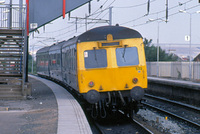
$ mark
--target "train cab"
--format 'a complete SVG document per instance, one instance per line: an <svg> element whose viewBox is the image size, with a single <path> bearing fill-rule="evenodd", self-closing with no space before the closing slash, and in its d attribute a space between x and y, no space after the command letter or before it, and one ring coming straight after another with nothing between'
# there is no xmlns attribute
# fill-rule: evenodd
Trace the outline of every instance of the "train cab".
<svg viewBox="0 0 200 134"><path fill-rule="evenodd" d="M78 65L78 78L79 92L84 94L87 101L91 103L95 103L105 98L108 98L108 93L116 93L119 98L127 98L131 97L137 101L141 100L144 95L144 89L147 88L147 82L146 63L143 43L142 36L136 31L128 28L116 26L107 26L91 30L85 33L79 37L79 42L81 42L77 44L77 49L78 57L77 61Z"/></svg>

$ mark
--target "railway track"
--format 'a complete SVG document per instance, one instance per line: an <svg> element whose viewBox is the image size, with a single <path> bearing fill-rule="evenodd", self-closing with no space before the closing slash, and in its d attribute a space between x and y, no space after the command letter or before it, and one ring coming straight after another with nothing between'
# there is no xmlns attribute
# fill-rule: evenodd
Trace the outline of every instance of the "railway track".
<svg viewBox="0 0 200 134"><path fill-rule="evenodd" d="M116 115L111 118L113 119L106 119L96 120L92 119L91 115L87 112L87 104L85 100L81 97L77 93L73 92L72 88L68 86L63 84L64 83L58 83L67 89L74 97L79 103L83 109L90 124L92 129L93 133L98 134L115 134L119 133L130 134L153 134L150 130L140 123L134 119L131 119L127 116L121 111L118 112L117 117Z"/></svg>
<svg viewBox="0 0 200 134"><path fill-rule="evenodd" d="M140 127L144 129L145 132L146 130L146 133L151 134L153 134L153 132L152 132L142 124L137 121L138 120L133 119L131 120L140 126Z"/></svg>
<svg viewBox="0 0 200 134"><path fill-rule="evenodd" d="M140 123L134 119L131 119L127 116L121 111L120 110L116 117L118 118L108 119L107 119L96 121L95 120L95 125L98 129L101 134L116 134L120 133L129 134L153 134L150 130Z"/></svg>
<svg viewBox="0 0 200 134"><path fill-rule="evenodd" d="M152 95L148 94L145 94L145 97L148 98L154 99L166 102L179 106L181 106L181 107L189 109L197 112L200 113L200 108L198 107L193 106L188 104L183 103L171 100L165 98Z"/></svg>
<svg viewBox="0 0 200 134"><path fill-rule="evenodd" d="M181 120L185 122L187 122L188 125L195 127L199 129L200 127L200 117L199 112L200 114L200 109L197 107L196 107L189 105L174 101L159 97L158 97L151 95L146 94L145 96L146 102L142 102L144 106L149 107L166 114Z"/></svg>
<svg viewBox="0 0 200 134"><path fill-rule="evenodd" d="M110 118L108 119L94 120L88 112L87 114L87 108L85 100L81 99L78 95L79 94L74 93L70 87L65 86L68 91L76 98L82 107L84 111L91 126L93 133L98 134L118 134L116 133L122 134L120 133L129 134L153 134L150 130L134 119L131 119L125 115L124 114L122 111L119 111L117 115L113 116L110 120Z"/></svg>
<svg viewBox="0 0 200 134"><path fill-rule="evenodd" d="M119 111L119 115L114 117L118 117L114 119L111 119L112 121L111 123L109 118L108 120L102 120L99 122L95 121L90 115L89 113L88 115L86 108L87 110L86 101L82 98L80 98L80 97L77 93L73 92L72 88L67 86L68 85L63 85L63 83L58 83L61 85L66 88L66 90L72 94L75 97L82 107L84 111L91 126L93 133L98 134L114 134L118 133L131 134L154 134L150 130L140 123L134 119L131 119L125 115L124 114L122 111Z"/></svg>

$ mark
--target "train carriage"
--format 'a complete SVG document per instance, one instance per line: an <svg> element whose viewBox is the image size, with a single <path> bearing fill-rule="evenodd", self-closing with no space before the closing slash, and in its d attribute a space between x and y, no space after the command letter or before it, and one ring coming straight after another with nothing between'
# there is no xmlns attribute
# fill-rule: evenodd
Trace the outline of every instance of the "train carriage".
<svg viewBox="0 0 200 134"><path fill-rule="evenodd" d="M62 67L62 72L63 82L68 85L72 87L74 89L78 91L77 73L77 37L75 37L73 38L68 40L62 47L62 60L63 58Z"/></svg>
<svg viewBox="0 0 200 134"><path fill-rule="evenodd" d="M37 58L36 62L37 74L40 75L47 77L48 77L50 76L49 71L49 52L50 46L42 48L41 49L37 51L36 56L36 60Z"/></svg>
<svg viewBox="0 0 200 134"><path fill-rule="evenodd" d="M67 41L64 41L60 42L51 46L49 50L49 68L50 72L49 73L51 78L55 79L56 80L63 81L62 74L62 57L61 59L62 53L62 47L66 42Z"/></svg>

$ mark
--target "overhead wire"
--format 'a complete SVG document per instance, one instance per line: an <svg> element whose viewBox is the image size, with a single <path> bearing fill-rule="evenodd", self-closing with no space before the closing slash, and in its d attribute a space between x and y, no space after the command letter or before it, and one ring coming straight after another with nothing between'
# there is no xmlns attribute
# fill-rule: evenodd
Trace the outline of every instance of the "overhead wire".
<svg viewBox="0 0 200 134"><path fill-rule="evenodd" d="M130 20L126 22L121 23L120 25L122 25L133 22L140 19L147 17L147 15L142 15L144 16L141 16L132 20ZM166 11L166 10L162 10L157 12L151 13L149 13L148 16L158 14ZM181 5L175 5L177 6L170 7L168 10L171 10L180 6ZM192 1L193 0L189 0L183 3L180 3L183 5L188 3ZM153 2L155 1L150 1ZM142 4L141 3L141 5L142 5ZM115 8L115 7L114 6L114 8Z"/></svg>
<svg viewBox="0 0 200 134"><path fill-rule="evenodd" d="M180 6L180 4L169 8L169 10L179 7L190 2L192 2L192 0L189 0L187 1L183 3L182 2ZM157 12L151 13L148 15L153 15L161 13L166 11L167 10L162 10Z"/></svg>
<svg viewBox="0 0 200 134"><path fill-rule="evenodd" d="M116 8L133 8L145 5L147 5L146 1L145 3L140 4L131 6L118 7L113 7ZM151 2L151 3L156 1L157 0L153 0L149 2Z"/></svg>
<svg viewBox="0 0 200 134"><path fill-rule="evenodd" d="M197 7L200 6L200 4L193 6L185 9L185 10L189 10ZM148 24L146 21L145 23L137 24L138 25L134 25L131 27L135 27ZM173 13L168 16L173 16L180 13L179 11L174 13ZM155 19L157 20L162 19L166 17L163 17L165 16ZM149 23L153 22L155 21L151 21Z"/></svg>
<svg viewBox="0 0 200 134"><path fill-rule="evenodd" d="M94 27L100 20L96 21L98 22L94 22L96 23L90 27L90 29ZM102 18L106 16L109 12L106 13L106 14L102 16Z"/></svg>
<svg viewBox="0 0 200 134"><path fill-rule="evenodd" d="M96 10L96 11L91 14L86 17L88 17L92 16L97 15L94 19L94 20L90 21L92 22L101 15L105 10L109 9L109 7L117 0L113 0L107 7L100 11L99 10L103 8L103 6L109 1L107 0ZM61 33L53 37L59 37L57 36L61 37L56 39L60 39L64 37L61 36L66 36L66 34L76 31L76 29L72 29L74 30L68 30L67 32ZM115 8L132 8L145 5L148 3L141 3L143 4L134 5L134 6L118 7L112 7ZM135 19L119 24L122 25L138 20L143 18L147 16L144 16L146 15L139 17ZM59 32L67 29L73 26L74 24L71 25L61 29L50 32L45 32L48 33ZM158 14L163 12L166 10L163 10L156 12L148 14L151 15ZM139 24L132 26L135 27L147 24L146 22L144 23ZM177 5L175 6L174 6L168 9L170 10L178 7L181 5ZM190 1L187 1L183 3L181 3L182 5L188 3L192 1L193 0L188 0ZM176 13L171 14L168 16L172 16L179 13L180 12L176 12ZM196 5L196 6L188 8L186 9L188 10L198 6L200 5ZM95 26L98 22L98 20L96 23L89 28L90 29ZM105 17L108 13L108 12L102 17L101 18ZM81 26L79 27L78 28L78 29L83 27L85 26ZM153 0L150 2L154 2L157 0ZM73 33L69 35L67 36L69 36L73 34L75 33ZM80 22L83 21L82 19ZM165 17L160 17L163 18Z"/></svg>
<svg viewBox="0 0 200 134"><path fill-rule="evenodd" d="M107 9L117 0L113 0L105 9ZM102 12L97 16L96 15L95 19L100 16L103 12ZM89 28L90 29L97 24L97 21L94 25ZM106 10L104 10L104 11L105 11Z"/></svg>
<svg viewBox="0 0 200 134"><path fill-rule="evenodd" d="M95 12L88 16L89 17L99 13L98 11L97 13L98 10L103 8L103 6L109 1L107 0L95 11ZM105 10L105 9L104 8L104 10ZM100 10L100 12L101 12L101 11Z"/></svg>
<svg viewBox="0 0 200 134"><path fill-rule="evenodd" d="M97 9L93 14L91 14L90 16L98 14L90 23L92 22L100 16L104 11L107 10L109 6L112 5L116 0L113 0L111 4L109 4L109 6L106 7L107 7L99 12L95 12L98 11ZM58 35L54 37L62 36L61 37L70 32L72 32L75 31L76 29L74 29L64 33L62 33L62 35ZM105 1L100 7L99 9L101 9L108 2L108 0ZM80 28L85 26L81 26L77 28ZM106 13L103 17L106 15L107 15ZM97 22L92 27L94 26ZM91 29L91 27L89 29ZM98 14L99 13L99 14ZM74 33L73 34L74 34Z"/></svg>
<svg viewBox="0 0 200 134"><path fill-rule="evenodd" d="M94 10L94 14L93 12L92 14L87 16L87 17L92 16L96 14L96 12L98 13L100 12L97 12L97 11L102 8L101 7L103 7L105 5L108 0L106 0L100 7L100 8L99 8L95 11ZM69 26L68 26L61 29L49 32L45 32L48 33L57 32L62 31L71 27L72 26L73 26L73 24ZM104 11L105 10L107 9L102 10ZM74 23L76 22L74 21L73 21ZM81 19L81 21L82 21L82 20ZM102 12L101 10L100 13L101 11Z"/></svg>
<svg viewBox="0 0 200 134"><path fill-rule="evenodd" d="M57 39L59 39L63 36L71 32L73 32L77 30L75 29L68 31L59 35L55 36L56 37L60 36L61 37ZM96 22L95 23L91 28L90 26L90 30L93 26L97 25L95 24L99 22L98 21ZM86 27L84 25L79 27L77 28L79 29L83 27ZM105 15L104 14L102 18L106 16L108 13L108 11ZM73 33L68 36L75 34ZM99 19L99 21L100 21L100 20ZM92 21L91 20L91 22L92 22Z"/></svg>

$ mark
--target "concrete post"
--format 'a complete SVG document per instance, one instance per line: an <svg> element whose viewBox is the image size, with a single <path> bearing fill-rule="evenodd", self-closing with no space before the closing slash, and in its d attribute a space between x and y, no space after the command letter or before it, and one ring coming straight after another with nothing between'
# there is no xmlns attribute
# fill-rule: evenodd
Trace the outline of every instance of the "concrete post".
<svg viewBox="0 0 200 134"><path fill-rule="evenodd" d="M23 4L23 0L19 0L19 27L22 28L23 28L22 25L22 16Z"/></svg>
<svg viewBox="0 0 200 134"><path fill-rule="evenodd" d="M112 25L112 8L114 7L109 7L109 25Z"/></svg>

